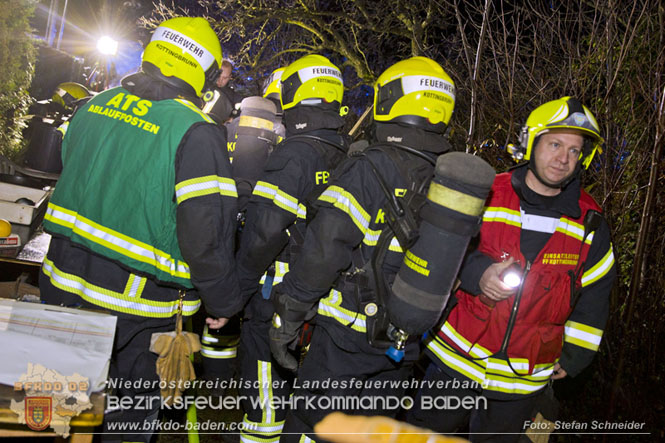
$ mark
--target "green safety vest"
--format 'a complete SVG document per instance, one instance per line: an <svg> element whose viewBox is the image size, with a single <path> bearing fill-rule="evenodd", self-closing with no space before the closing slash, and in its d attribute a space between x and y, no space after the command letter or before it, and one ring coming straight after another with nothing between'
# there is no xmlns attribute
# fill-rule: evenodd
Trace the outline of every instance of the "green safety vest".
<svg viewBox="0 0 665 443"><path fill-rule="evenodd" d="M78 110L64 138L62 152L64 168L48 206L43 225L48 232L66 237L92 251L140 273L151 275L158 281L176 284L187 289L192 288L189 266L183 261L176 234L175 157L177 149L184 135L193 124L212 120L189 101L178 99L151 101L139 98L122 88L114 88L99 94Z"/></svg>

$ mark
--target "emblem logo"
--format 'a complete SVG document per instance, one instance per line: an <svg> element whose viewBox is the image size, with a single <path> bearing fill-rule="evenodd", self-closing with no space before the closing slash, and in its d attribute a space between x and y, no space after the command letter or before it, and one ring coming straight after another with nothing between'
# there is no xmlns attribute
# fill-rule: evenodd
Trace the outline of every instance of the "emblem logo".
<svg viewBox="0 0 665 443"><path fill-rule="evenodd" d="M52 416L52 397L25 397L25 417L26 423L30 429L37 431L43 430L49 426Z"/></svg>

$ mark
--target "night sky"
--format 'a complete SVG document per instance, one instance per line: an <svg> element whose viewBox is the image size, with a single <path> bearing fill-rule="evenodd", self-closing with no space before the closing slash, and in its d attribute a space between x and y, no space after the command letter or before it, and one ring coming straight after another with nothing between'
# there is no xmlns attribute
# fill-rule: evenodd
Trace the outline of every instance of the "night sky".
<svg viewBox="0 0 665 443"><path fill-rule="evenodd" d="M96 41L103 35L108 35L119 41L118 55L107 60L108 64L113 62L119 75L135 71L139 66L143 43L149 38L150 32L141 28L136 24L138 17L152 10L152 2L145 0L68 0L65 15L66 20L59 49L72 55L85 58L87 66L93 63L99 56L96 49ZM54 48L57 44L60 30L60 19L66 0L40 0L31 23L34 29L34 35L48 41L47 22L51 5L56 5L58 14L54 16L56 25L51 27L51 36Z"/></svg>

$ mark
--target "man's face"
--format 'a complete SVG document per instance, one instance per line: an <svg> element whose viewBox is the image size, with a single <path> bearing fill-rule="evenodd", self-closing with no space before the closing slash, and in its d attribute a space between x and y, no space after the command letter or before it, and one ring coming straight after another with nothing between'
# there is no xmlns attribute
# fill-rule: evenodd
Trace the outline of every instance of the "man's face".
<svg viewBox="0 0 665 443"><path fill-rule="evenodd" d="M567 130L555 130L544 134L540 137L537 144L534 148L532 159L535 169L544 182L553 187L558 187L558 185L573 174L583 148L584 139L579 132ZM540 190L534 189L537 193Z"/></svg>
<svg viewBox="0 0 665 443"><path fill-rule="evenodd" d="M231 68L223 67L222 68L220 74L216 82L217 86L221 88L226 86L231 78Z"/></svg>

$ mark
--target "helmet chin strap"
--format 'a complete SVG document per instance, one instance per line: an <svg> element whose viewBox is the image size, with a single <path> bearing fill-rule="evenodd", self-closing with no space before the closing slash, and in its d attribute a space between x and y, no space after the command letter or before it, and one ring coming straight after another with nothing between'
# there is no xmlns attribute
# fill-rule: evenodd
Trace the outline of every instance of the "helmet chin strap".
<svg viewBox="0 0 665 443"><path fill-rule="evenodd" d="M528 168L541 183L546 186L553 189L563 189L571 182L580 175L581 171L581 161L577 162L575 169L569 176L558 182L553 184L545 181L538 173L535 166L535 159L533 159L528 162Z"/></svg>

